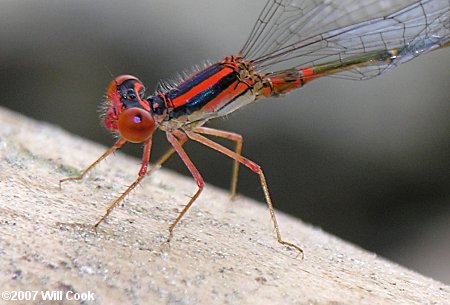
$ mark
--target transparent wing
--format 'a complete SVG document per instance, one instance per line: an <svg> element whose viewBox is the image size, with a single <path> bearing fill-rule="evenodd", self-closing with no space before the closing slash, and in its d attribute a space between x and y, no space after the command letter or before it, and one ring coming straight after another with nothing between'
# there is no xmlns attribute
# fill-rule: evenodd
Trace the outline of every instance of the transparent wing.
<svg viewBox="0 0 450 305"><path fill-rule="evenodd" d="M416 1L394 0L268 0L241 52L243 56L253 61L258 71L278 69L299 66L312 66L374 51L398 49L399 54L392 62L381 62L344 71L335 76L354 79L366 79L381 74L386 70L428 51L449 44L450 36L450 0L428 0Z"/></svg>

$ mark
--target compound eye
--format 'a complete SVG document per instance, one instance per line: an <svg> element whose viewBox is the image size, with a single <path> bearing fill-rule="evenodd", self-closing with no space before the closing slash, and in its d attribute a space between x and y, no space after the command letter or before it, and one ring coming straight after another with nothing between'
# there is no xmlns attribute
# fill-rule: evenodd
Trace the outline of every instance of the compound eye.
<svg viewBox="0 0 450 305"><path fill-rule="evenodd" d="M133 107L125 110L120 114L117 123L118 130L121 136L130 142L139 143L144 141L150 138L156 129L155 122L152 116L149 112L144 110L140 108Z"/></svg>

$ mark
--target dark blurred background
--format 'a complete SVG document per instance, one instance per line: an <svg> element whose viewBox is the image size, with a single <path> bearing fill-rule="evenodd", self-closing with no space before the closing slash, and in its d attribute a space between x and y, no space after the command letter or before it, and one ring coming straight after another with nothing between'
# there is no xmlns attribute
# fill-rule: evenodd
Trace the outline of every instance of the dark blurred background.
<svg viewBox="0 0 450 305"><path fill-rule="evenodd" d="M450 117L450 49L443 49L425 55L378 78L364 82L329 79L318 80L286 97L258 103L235 113L227 118L214 121L209 126L241 133L244 137L244 155L257 162L264 168L276 207L376 253L446 283L450 284L450 147L449 143ZM153 92L159 79L173 77L178 72L207 60L218 60L239 50L265 1L261 0L197 1L83 1L51 0L31 1L4 0L0 4L0 63L1 105L41 120L51 122L83 137L109 145L113 144L113 139L99 124L98 105L113 75L134 74L146 84L148 95ZM209 184L228 188L232 161L196 143L187 143L186 149ZM238 189L240 193L264 201L257 176L242 167ZM169 146L160 132L156 140L153 156L161 154ZM187 175L179 158L174 157L166 166ZM141 145L126 145L125 152L140 156Z"/></svg>

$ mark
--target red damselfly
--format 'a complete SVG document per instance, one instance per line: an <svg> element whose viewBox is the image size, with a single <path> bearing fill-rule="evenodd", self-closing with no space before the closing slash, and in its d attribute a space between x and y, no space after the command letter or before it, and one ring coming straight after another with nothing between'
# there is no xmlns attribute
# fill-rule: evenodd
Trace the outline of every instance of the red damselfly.
<svg viewBox="0 0 450 305"><path fill-rule="evenodd" d="M258 175L273 224L278 242L302 252L301 247L282 239L264 174L259 165L241 155L243 137L235 133L204 127L205 123L211 119L224 116L246 105L266 98L279 96L301 87L318 77L331 76L360 80L372 78L385 72L428 51L448 46L450 39L450 0L425 0L419 1L389 0L268 0L251 31L249 38L240 52L206 67L186 78L180 83L161 82L158 91L147 97L143 94L145 89L140 79L130 75L123 75L115 78L107 88L104 125L119 136L117 142L78 176L63 179L59 182L82 179L93 167L127 142L144 143L142 162L137 178L109 207L106 212L94 226L98 226L111 212L142 180L148 173L153 133L158 129L165 132L167 139L172 146L152 167L157 169L175 152L179 155L197 183L197 190L169 227L169 237L179 221L202 192L204 185L203 179L183 148L183 144L189 139L201 143L234 159L231 186L231 197L235 197L239 164L246 166ZM235 149L231 150L213 141L206 136L224 138L235 142Z"/></svg>

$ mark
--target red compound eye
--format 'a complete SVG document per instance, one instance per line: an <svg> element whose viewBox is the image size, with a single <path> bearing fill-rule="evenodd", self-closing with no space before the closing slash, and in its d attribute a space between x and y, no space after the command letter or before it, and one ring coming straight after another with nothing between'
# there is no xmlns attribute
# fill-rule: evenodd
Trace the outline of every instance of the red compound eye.
<svg viewBox="0 0 450 305"><path fill-rule="evenodd" d="M130 142L137 143L142 142L150 138L156 129L155 122L152 116L149 112L139 108L133 108L125 109L119 116L117 123L118 129L121 136Z"/></svg>

